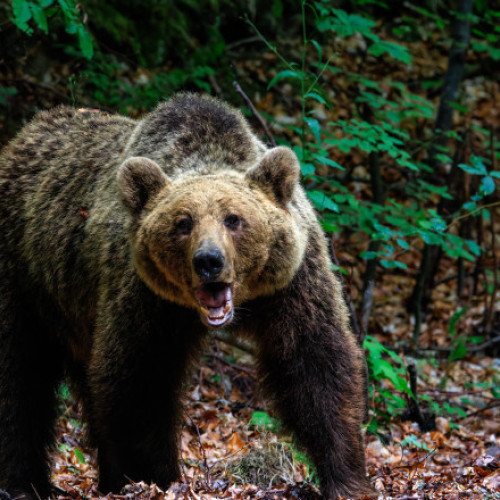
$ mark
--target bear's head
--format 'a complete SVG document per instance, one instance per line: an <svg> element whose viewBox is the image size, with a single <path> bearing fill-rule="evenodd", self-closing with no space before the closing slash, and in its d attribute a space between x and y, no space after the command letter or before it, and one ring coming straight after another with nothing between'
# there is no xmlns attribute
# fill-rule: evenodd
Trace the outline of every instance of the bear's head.
<svg viewBox="0 0 500 500"><path fill-rule="evenodd" d="M300 168L295 154L288 148L278 147L268 151L257 165L245 172L228 169L205 175L189 172L172 179L168 178L156 163L144 157L132 157L124 162L118 171L118 183L120 196L131 217L131 242L134 265L140 277L154 292L166 299L198 310L202 320L209 327L218 328L229 323L233 318L235 309L246 301L275 292L289 283L300 265L305 249L305 235L297 220L297 209L294 199L299 180Z"/></svg>

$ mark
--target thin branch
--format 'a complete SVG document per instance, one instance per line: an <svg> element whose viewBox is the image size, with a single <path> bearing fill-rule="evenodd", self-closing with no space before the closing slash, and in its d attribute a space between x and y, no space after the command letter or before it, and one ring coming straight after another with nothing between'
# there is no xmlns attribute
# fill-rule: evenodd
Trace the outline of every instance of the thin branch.
<svg viewBox="0 0 500 500"><path fill-rule="evenodd" d="M246 15L245 22L250 25L259 38L268 48L270 50L279 58L283 65L287 67L291 70L295 71L297 68L281 55L275 46L270 43L266 38L258 29L254 23Z"/></svg>
<svg viewBox="0 0 500 500"><path fill-rule="evenodd" d="M467 353L475 353L483 350L495 344L500 342L500 336L497 336L483 343L476 346L471 346L466 348ZM455 349L451 347L432 347L427 348L419 347L416 351L432 351L437 352L450 353L454 351Z"/></svg>
<svg viewBox="0 0 500 500"><path fill-rule="evenodd" d="M233 84L236 90L243 98L254 115L258 120L264 130L270 141L270 142L274 148L277 144L273 135L270 131L265 121L259 113L249 98L246 94L241 88L237 81L234 81Z"/></svg>
<svg viewBox="0 0 500 500"><path fill-rule="evenodd" d="M244 373L253 379L257 379L257 377L255 371L250 368L247 368L242 366L238 364L232 363L228 361L221 356L216 354L208 354L209 356L222 363L234 370L236 371L240 371Z"/></svg>
<svg viewBox="0 0 500 500"><path fill-rule="evenodd" d="M500 406L500 400L496 399L495 401L492 401L486 405L484 407L477 410L464 417L463 417L457 420L463 422L463 421L479 414L490 409Z"/></svg>
<svg viewBox="0 0 500 500"><path fill-rule="evenodd" d="M467 213L457 217L449 224L446 226L446 230L447 230L461 220L465 218L470 217L484 209L489 208L493 208L499 206L500 206L500 201L496 201L491 203L479 206Z"/></svg>
<svg viewBox="0 0 500 500"><path fill-rule="evenodd" d="M207 459L205 449L202 443L200 431L198 426L193 420L189 413L185 409L184 412L187 417L196 431L199 446L202 456L203 464L205 468L205 485L209 490L211 489L210 470Z"/></svg>
<svg viewBox="0 0 500 500"><path fill-rule="evenodd" d="M255 347L248 341L244 339L237 337L233 334L225 330L218 330L210 332L210 335L213 339L221 341L238 348L250 354L255 355L256 351Z"/></svg>

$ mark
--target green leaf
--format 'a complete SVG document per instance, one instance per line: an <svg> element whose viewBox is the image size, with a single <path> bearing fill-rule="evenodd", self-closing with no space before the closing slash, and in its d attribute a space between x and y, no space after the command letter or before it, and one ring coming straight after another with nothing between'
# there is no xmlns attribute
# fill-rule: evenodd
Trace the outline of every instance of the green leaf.
<svg viewBox="0 0 500 500"><path fill-rule="evenodd" d="M336 162L325 156L323 156L317 153L313 153L312 155L319 163L333 167L341 170L345 170L346 169Z"/></svg>
<svg viewBox="0 0 500 500"><path fill-rule="evenodd" d="M379 58L382 54L387 53L392 57L406 64L411 64L411 57L406 47L392 42L384 41L378 41L370 46L367 52Z"/></svg>
<svg viewBox="0 0 500 500"><path fill-rule="evenodd" d="M86 462L85 457L81 449L77 448L73 448L73 451L80 463L85 464Z"/></svg>
<svg viewBox="0 0 500 500"><path fill-rule="evenodd" d="M452 361L462 359L466 356L467 352L466 350L465 341L463 338L459 338L455 348L450 354L448 357L448 361Z"/></svg>
<svg viewBox="0 0 500 500"><path fill-rule="evenodd" d="M80 48L84 56L88 59L92 59L93 53L93 44L92 37L82 24L80 24L77 31L78 35L79 43Z"/></svg>
<svg viewBox="0 0 500 500"><path fill-rule="evenodd" d="M493 193L496 189L495 181L494 180L491 176L488 175L482 178L480 189L481 193L486 196Z"/></svg>
<svg viewBox="0 0 500 500"><path fill-rule="evenodd" d="M466 113L470 110L469 109L467 106L459 104L459 103L451 101L447 101L448 105L452 108L462 113Z"/></svg>
<svg viewBox="0 0 500 500"><path fill-rule="evenodd" d="M316 49L318 53L318 59L320 63L322 60L322 48L320 44L315 40L312 39L308 41L316 48Z"/></svg>
<svg viewBox="0 0 500 500"><path fill-rule="evenodd" d="M48 31L48 28L47 19L44 12L42 8L37 5L33 4L32 3L31 8L35 22L38 28L45 32L47 35Z"/></svg>
<svg viewBox="0 0 500 500"><path fill-rule="evenodd" d="M402 249L407 250L409 249L409 245L407 241L400 238L396 239L397 244L402 248Z"/></svg>
<svg viewBox="0 0 500 500"><path fill-rule="evenodd" d="M467 310L468 309L467 307L463 307L454 312L450 319L449 323L448 324L448 331L451 337L454 337L456 334L456 325L459 320Z"/></svg>
<svg viewBox="0 0 500 500"><path fill-rule="evenodd" d="M450 414L456 414L463 418L467 417L467 413L463 410L460 408L451 407L449 403L445 402L443 405L443 408Z"/></svg>
<svg viewBox="0 0 500 500"><path fill-rule="evenodd" d="M321 128L319 123L316 119L308 117L304 117L304 120L307 124L311 130L318 144L321 145Z"/></svg>
<svg viewBox="0 0 500 500"><path fill-rule="evenodd" d="M303 75L299 72L291 70L283 70L274 76L271 81L268 85L268 90L272 87L279 81L286 78L293 78L302 79Z"/></svg>
<svg viewBox="0 0 500 500"><path fill-rule="evenodd" d="M315 171L315 167L313 164L309 163L302 163L301 161L301 172L303 176L307 176L314 175Z"/></svg>
<svg viewBox="0 0 500 500"><path fill-rule="evenodd" d="M401 269L406 269L408 268L407 264L404 263L399 261L393 260L381 259L380 262L382 266L388 269L398 268Z"/></svg>
<svg viewBox="0 0 500 500"><path fill-rule="evenodd" d="M65 28L67 33L70 34L76 34L78 31L80 25L71 21L70 21L66 23L66 27Z"/></svg>
<svg viewBox="0 0 500 500"><path fill-rule="evenodd" d="M306 191L309 197L318 210L322 211L325 210L330 210L334 212L338 213L339 211L338 205L330 198L326 196L323 192L315 190L316 191Z"/></svg>
<svg viewBox="0 0 500 500"><path fill-rule="evenodd" d="M459 168L460 168L466 172L475 175L487 175L488 173L486 168L480 158L471 156L471 165L463 164L458 164Z"/></svg>
<svg viewBox="0 0 500 500"><path fill-rule="evenodd" d="M4 87L0 86L0 105L4 106L8 106L9 104L9 97L16 95L19 91L14 87Z"/></svg>
<svg viewBox="0 0 500 500"><path fill-rule="evenodd" d="M330 30L334 32L340 37L345 38L350 36L357 32L361 33L365 36L377 36L370 33L370 29L375 26L376 23L370 19L355 14L351 15L340 9L331 9L334 16L330 15L321 18L316 22L316 26L319 31L325 31Z"/></svg>
<svg viewBox="0 0 500 500"><path fill-rule="evenodd" d="M370 360L372 361L380 359L383 353L387 352L387 348L381 344L379 340L374 337L370 335L366 335L365 339L363 343L363 348L368 350Z"/></svg>
<svg viewBox="0 0 500 500"><path fill-rule="evenodd" d="M431 451L429 447L426 444L419 441L415 434L411 434L401 441L401 446L406 446L410 445L415 447L421 449L428 451Z"/></svg>
<svg viewBox="0 0 500 500"><path fill-rule="evenodd" d="M13 21L19 29L31 35L32 30L27 23L32 17L32 12L30 8L31 4L32 3L25 0L12 0L12 9L14 16Z"/></svg>
<svg viewBox="0 0 500 500"><path fill-rule="evenodd" d="M64 14L70 21L75 22L76 22L78 18L76 9L73 3L70 5L67 0L58 0L58 2Z"/></svg>
<svg viewBox="0 0 500 500"><path fill-rule="evenodd" d="M374 374L376 372L379 377L384 377L391 381L395 388L404 392L409 393L410 390L406 381L399 375L391 364L387 360L380 359L377 364L374 368Z"/></svg>
<svg viewBox="0 0 500 500"><path fill-rule="evenodd" d="M378 252L368 251L364 251L360 253L360 257L366 260L372 260L378 257Z"/></svg>
<svg viewBox="0 0 500 500"><path fill-rule="evenodd" d="M342 274L347 276L349 275L349 271L346 269L333 263L331 263L331 269L336 272L340 272Z"/></svg>
<svg viewBox="0 0 500 500"><path fill-rule="evenodd" d="M327 104L326 100L320 95L314 92L309 92L304 95L304 98L309 98L317 101L325 105Z"/></svg>
<svg viewBox="0 0 500 500"><path fill-rule="evenodd" d="M280 426L280 420L270 417L266 412L258 411L254 411L251 417L250 424L252 426L263 427L272 431L276 431Z"/></svg>
<svg viewBox="0 0 500 500"><path fill-rule="evenodd" d="M479 256L481 253L481 248L477 243L476 241L472 240L465 240L466 245L468 246L470 250L474 255Z"/></svg>
<svg viewBox="0 0 500 500"><path fill-rule="evenodd" d="M330 221L325 221L324 219L321 223L324 231L328 233L332 233L340 231L338 225L335 224Z"/></svg>
<svg viewBox="0 0 500 500"><path fill-rule="evenodd" d="M484 336L472 336L467 338L468 342L475 344L479 344L485 341L485 340Z"/></svg>

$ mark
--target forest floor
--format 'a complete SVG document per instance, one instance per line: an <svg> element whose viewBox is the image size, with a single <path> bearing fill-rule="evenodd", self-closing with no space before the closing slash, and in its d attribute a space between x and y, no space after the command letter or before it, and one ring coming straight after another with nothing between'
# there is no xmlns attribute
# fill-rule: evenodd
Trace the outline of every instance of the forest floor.
<svg viewBox="0 0 500 500"><path fill-rule="evenodd" d="M406 311L405 297L410 296L419 262L419 252L409 252L407 273L387 272L378 279L374 294L374 309L369 332L400 354L405 362L416 361L418 368L418 392L427 402L426 410L435 412L435 430L422 432L416 423L402 420L402 412L395 412L385 421L372 410L371 418L378 418L377 433L366 435L368 472L380 498L391 499L500 499L500 400L496 396L500 379L500 360L477 351L458 360L449 362L450 337L449 332L450 319L459 306L468 307L457 325L457 336L475 331L484 319L486 296L469 294L466 303L457 297L455 280L449 279L451 264L443 260L439 272L443 282L435 288L420 338L421 351L411 359L401 340L410 338L414 323ZM212 341L191 382L184 404L184 423L180 440L182 467L182 477L166 491L145 483L130 484L121 495L107 496L118 499L204 499L221 498L246 499L315 499L319 497L314 478L287 438L255 425L255 412L268 411L258 391L257 377L249 355L221 342ZM95 458L86 446L77 408L68 399L61 402L63 413L58 425L58 447L53 454L54 465L52 479L60 499L97 498ZM498 126L498 87L476 78L464 82L471 112L465 120L479 120L487 130L491 125ZM248 92L258 109L276 118L274 133L285 133L279 124L298 124L300 109L290 87L283 86L280 94ZM391 67L393 82L438 77L447 66L447 52L436 50L432 44L417 45L411 71ZM22 74L23 85L18 96L20 107L48 107L56 103L55 96L66 93L64 85L38 85L28 74ZM362 286L358 255L363 242L342 238L336 243L339 260L351 273L349 280L352 300L357 304ZM259 82L264 88L273 76L271 69L277 66L276 56L265 52L261 58L237 63L236 70L241 82ZM328 111L330 119L338 119L350 107L348 86L338 74L330 84L336 93L336 108ZM358 72L361 62L349 56L350 47L346 47L343 64L347 71ZM46 70L53 73L46 81L58 82L65 69L55 65ZM362 164L362 158L340 157L335 161ZM7 140L5 133L0 123L2 141ZM365 70L374 74L379 70L374 67ZM148 406L139 398L134 404ZM368 189L362 184L355 189Z"/></svg>
<svg viewBox="0 0 500 500"><path fill-rule="evenodd" d="M166 491L144 483L130 484L121 495L107 496L119 499L213 499L218 498L249 499L320 499L313 479L308 481L307 466L298 460L289 439L250 424L254 411L261 411L265 406L258 393L254 371L248 355L240 353L235 357L232 348L213 343L200 368L192 378L190 390L184 404L185 417L180 441L182 461L182 477ZM439 362L427 364L420 379L419 390L440 402L465 409L466 416L454 420L443 417L436 417L436 430L421 433L417 424L393 418L382 427L380 435L366 435L368 472L379 494L379 499L499 499L500 493L500 407L492 395L493 377L498 380L500 365L498 360L482 357L453 363L451 367ZM69 405L58 426L59 448L54 454L53 483L61 489L57 492L59 499L84 498L98 498L95 463L92 452L84 446L83 432L73 406Z"/></svg>

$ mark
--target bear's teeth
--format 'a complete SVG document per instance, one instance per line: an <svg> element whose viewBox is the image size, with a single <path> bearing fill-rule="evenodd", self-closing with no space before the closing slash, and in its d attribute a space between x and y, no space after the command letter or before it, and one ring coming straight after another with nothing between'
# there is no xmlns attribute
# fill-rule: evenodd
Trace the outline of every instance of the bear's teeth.
<svg viewBox="0 0 500 500"><path fill-rule="evenodd" d="M227 303L223 310L223 313L226 314L231 310L231 305L228 303Z"/></svg>
<svg viewBox="0 0 500 500"><path fill-rule="evenodd" d="M225 315L222 309L223 308L214 308L210 310L209 314L209 318L212 319L220 319L224 318Z"/></svg>

